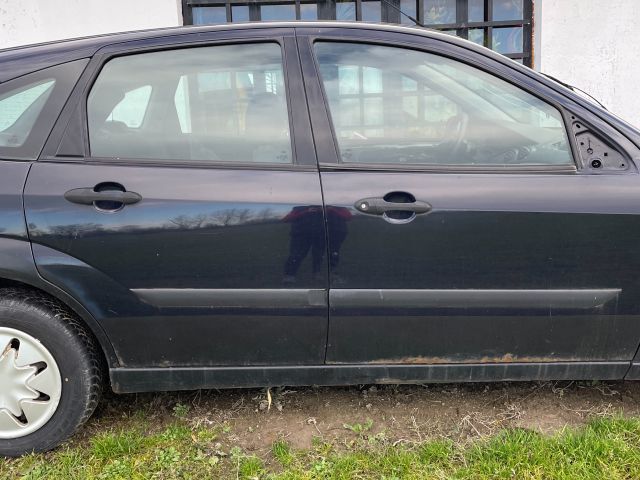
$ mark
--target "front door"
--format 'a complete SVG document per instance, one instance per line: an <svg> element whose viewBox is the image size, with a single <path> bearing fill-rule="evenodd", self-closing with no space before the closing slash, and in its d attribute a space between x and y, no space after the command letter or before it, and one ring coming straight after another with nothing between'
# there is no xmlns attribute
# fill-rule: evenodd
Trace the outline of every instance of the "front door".
<svg viewBox="0 0 640 480"><path fill-rule="evenodd" d="M315 58L339 156L332 165L325 155L320 169L326 208L330 265L330 319L327 362L342 364L479 364L603 362L598 375L622 376L637 347L640 334L638 301L640 286L636 272L640 264L640 187L636 171L626 165L622 154L600 142L601 153L619 162L598 176L578 169L563 115L557 107L485 71L447 57L421 51L343 38L339 41L305 38L302 53ZM302 63L312 92L313 62Z"/></svg>
<svg viewBox="0 0 640 480"><path fill-rule="evenodd" d="M274 38L241 39L204 46L111 56L106 60L78 111L85 111L90 149L81 160L60 152L67 145L83 145L82 139L61 142L57 155L33 165L25 193L26 215L37 266L42 275L79 299L100 322L113 343L122 367L148 367L318 364L324 361L327 323L327 274L321 192L298 66L282 60L296 58L292 31L280 29Z"/></svg>

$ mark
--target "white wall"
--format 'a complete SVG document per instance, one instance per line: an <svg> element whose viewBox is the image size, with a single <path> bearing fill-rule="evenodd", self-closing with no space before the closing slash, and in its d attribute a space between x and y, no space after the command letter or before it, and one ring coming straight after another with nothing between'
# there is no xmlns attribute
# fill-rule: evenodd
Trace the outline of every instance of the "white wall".
<svg viewBox="0 0 640 480"><path fill-rule="evenodd" d="M541 70L586 91L598 99L611 111L636 126L640 128L640 95L638 91L640 84L640 0L534 0L536 9L535 42L536 67Z"/></svg>
<svg viewBox="0 0 640 480"><path fill-rule="evenodd" d="M182 25L180 0L0 0L0 48L46 41L105 33Z"/></svg>

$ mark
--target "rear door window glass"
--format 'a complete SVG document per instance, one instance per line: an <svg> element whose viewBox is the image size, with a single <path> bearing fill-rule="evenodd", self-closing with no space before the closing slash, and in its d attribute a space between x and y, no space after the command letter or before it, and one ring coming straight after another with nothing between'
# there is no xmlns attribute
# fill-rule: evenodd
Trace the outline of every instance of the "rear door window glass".
<svg viewBox="0 0 640 480"><path fill-rule="evenodd" d="M143 121L149 102L152 88L148 85L127 92L124 97L113 110L109 116L108 121L113 122L122 122L127 128L136 128L140 127Z"/></svg>
<svg viewBox="0 0 640 480"><path fill-rule="evenodd" d="M91 156L139 159L155 159L177 161L220 162L292 163L292 152L281 48L275 43L248 44L190 48L131 55L110 60L103 68L90 93L87 106Z"/></svg>

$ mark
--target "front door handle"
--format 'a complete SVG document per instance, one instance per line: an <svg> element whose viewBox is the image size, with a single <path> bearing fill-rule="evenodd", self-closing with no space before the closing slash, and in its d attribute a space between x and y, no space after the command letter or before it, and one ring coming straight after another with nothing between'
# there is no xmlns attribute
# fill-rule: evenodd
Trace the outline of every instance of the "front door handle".
<svg viewBox="0 0 640 480"><path fill-rule="evenodd" d="M142 196L135 192L128 191L110 190L96 191L92 188L78 188L67 191L64 195L65 199L73 203L87 205L91 205L97 202L102 202L106 201L111 202L120 203L124 205L130 205L139 202L142 198Z"/></svg>
<svg viewBox="0 0 640 480"><path fill-rule="evenodd" d="M394 211L411 212L417 214L424 214L429 212L433 209L431 205L422 201L416 201L408 203L400 202L391 202L384 200L384 198L373 197L359 200L354 205L357 210L365 214L378 215L382 215L388 212Z"/></svg>

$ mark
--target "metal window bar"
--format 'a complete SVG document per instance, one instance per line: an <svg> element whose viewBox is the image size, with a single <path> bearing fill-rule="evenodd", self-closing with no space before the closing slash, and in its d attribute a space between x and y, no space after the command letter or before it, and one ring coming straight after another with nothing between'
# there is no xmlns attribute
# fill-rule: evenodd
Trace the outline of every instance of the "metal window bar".
<svg viewBox="0 0 640 480"><path fill-rule="evenodd" d="M522 52L503 54L509 58L521 60L526 66L533 66L533 44L532 40L534 0L523 0L523 18L519 20L493 20L493 6L494 0L484 0L484 21L469 22L468 11L469 0L456 0L456 23L428 25L426 27L438 30L451 31L455 30L457 36L468 39L469 29L484 29L484 45L489 48L493 47L493 28L519 27L523 29L523 45ZM295 19L301 19L301 4L317 4L317 19L322 20L336 20L336 0L182 0L183 16L185 25L193 25L193 8L202 7L225 7L227 22L232 22L232 6L245 5L249 7L249 21L261 21L261 5L295 5ZM402 19L399 12L383 1L380 2L382 22L400 23ZM424 0L416 0L417 20L422 23L425 21ZM354 0L356 21L360 21L362 17L362 0ZM387 0L397 7L401 5L400 0Z"/></svg>

